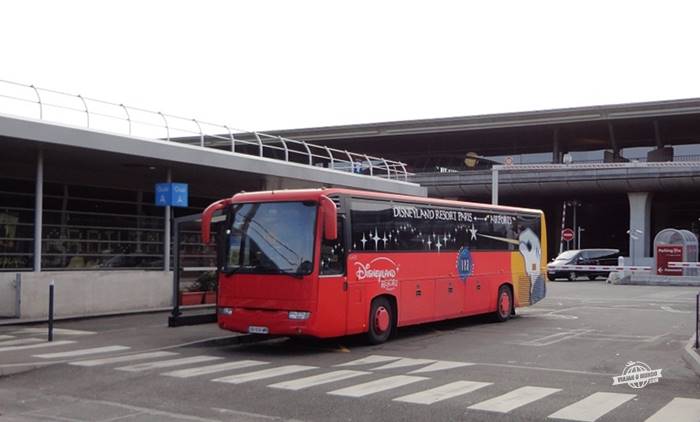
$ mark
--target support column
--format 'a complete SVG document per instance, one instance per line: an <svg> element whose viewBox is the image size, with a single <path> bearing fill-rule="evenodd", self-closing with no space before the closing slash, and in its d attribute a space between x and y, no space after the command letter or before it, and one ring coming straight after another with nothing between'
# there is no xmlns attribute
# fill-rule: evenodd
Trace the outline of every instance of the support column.
<svg viewBox="0 0 700 422"><path fill-rule="evenodd" d="M559 128L555 128L553 132L553 143L552 164L562 164L562 156L559 135Z"/></svg>
<svg viewBox="0 0 700 422"><path fill-rule="evenodd" d="M634 264L638 263L638 258L646 257L650 256L651 222L651 215L652 193L646 192L629 192L628 197L630 208L629 238L630 246L630 256Z"/></svg>
<svg viewBox="0 0 700 422"><path fill-rule="evenodd" d="M170 205L165 207L164 216L165 221L164 228L164 251L163 255L164 263L164 271L170 271L170 267L171 231L171 209ZM172 171L170 167L167 168L166 183L172 183Z"/></svg>
<svg viewBox="0 0 700 422"><path fill-rule="evenodd" d="M40 149L37 154L36 178L35 193L35 208L34 231L34 263L33 267L35 272L41 272L42 239L43 209L43 185L44 155L42 150Z"/></svg>
<svg viewBox="0 0 700 422"><path fill-rule="evenodd" d="M494 205L498 205L499 199L499 185L499 179L498 168L494 167L492 167L492 204Z"/></svg>

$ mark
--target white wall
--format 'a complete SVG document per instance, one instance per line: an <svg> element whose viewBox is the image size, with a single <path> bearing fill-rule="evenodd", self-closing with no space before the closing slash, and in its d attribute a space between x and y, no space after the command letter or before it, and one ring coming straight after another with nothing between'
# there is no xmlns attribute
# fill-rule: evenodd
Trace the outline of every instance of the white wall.
<svg viewBox="0 0 700 422"><path fill-rule="evenodd" d="M55 289L54 316L58 317L65 316L81 316L105 313L151 309L170 306L172 301L172 272L154 271L63 271L59 272L22 272L20 318L46 318L48 313L49 284L54 279ZM0 290L1 296L6 290Z"/></svg>
<svg viewBox="0 0 700 422"><path fill-rule="evenodd" d="M0 273L0 317L14 317L17 315L16 306L16 294L15 285L16 273Z"/></svg>

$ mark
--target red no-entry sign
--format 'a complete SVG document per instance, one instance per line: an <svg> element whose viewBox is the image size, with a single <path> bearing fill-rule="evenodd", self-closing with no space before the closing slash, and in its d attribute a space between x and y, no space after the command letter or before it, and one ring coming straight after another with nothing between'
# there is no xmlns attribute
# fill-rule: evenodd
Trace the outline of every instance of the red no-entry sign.
<svg viewBox="0 0 700 422"><path fill-rule="evenodd" d="M562 230L562 234L561 235L563 240L566 241L570 241L574 239L574 231L570 228L566 228Z"/></svg>

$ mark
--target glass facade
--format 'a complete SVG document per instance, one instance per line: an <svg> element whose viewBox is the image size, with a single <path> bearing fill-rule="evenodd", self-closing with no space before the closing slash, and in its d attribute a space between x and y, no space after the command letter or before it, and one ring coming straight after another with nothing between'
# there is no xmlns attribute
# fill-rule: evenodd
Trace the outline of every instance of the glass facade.
<svg viewBox="0 0 700 422"><path fill-rule="evenodd" d="M164 209L155 206L153 192L74 185L45 182L43 203L42 252L41 262L42 270L92 270L121 269L162 270L164 266ZM34 180L0 179L0 271L33 271L34 251L34 226L35 184ZM182 233L182 256L189 265L208 266L214 257L212 252L201 244L199 232L190 230ZM190 198L191 208L177 209L175 214L186 215L200 212L210 201L206 199Z"/></svg>

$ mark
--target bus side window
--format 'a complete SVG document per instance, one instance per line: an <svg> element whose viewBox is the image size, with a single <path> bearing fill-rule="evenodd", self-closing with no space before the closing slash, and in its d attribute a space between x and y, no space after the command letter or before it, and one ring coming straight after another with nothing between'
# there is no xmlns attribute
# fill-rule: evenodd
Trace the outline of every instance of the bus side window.
<svg viewBox="0 0 700 422"><path fill-rule="evenodd" d="M321 246L321 252L320 275L337 275L344 274L345 270L344 227L344 221L342 218L338 218L338 235L336 240L323 240Z"/></svg>

